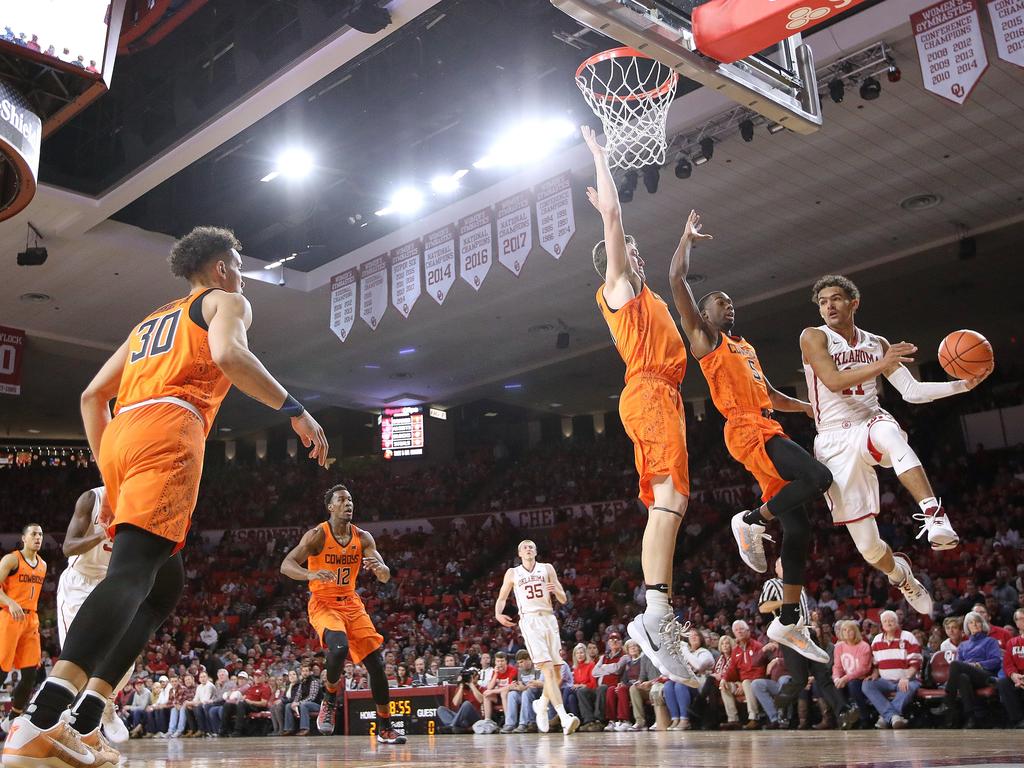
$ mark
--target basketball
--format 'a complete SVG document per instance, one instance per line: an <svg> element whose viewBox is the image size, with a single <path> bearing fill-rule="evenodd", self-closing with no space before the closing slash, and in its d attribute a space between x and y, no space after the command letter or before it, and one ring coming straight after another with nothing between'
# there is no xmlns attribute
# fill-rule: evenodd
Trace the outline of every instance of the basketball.
<svg viewBox="0 0 1024 768"><path fill-rule="evenodd" d="M991 345L983 335L971 330L957 330L947 335L940 344L938 352L939 362L948 375L954 378L963 380L982 375L994 363L994 355Z"/></svg>

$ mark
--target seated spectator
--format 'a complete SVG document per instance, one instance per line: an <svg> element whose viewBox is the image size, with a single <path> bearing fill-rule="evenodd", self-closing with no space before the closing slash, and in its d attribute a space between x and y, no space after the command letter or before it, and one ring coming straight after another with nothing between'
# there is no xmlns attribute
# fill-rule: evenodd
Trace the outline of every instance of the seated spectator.
<svg viewBox="0 0 1024 768"><path fill-rule="evenodd" d="M642 655L640 659L640 669L635 681L629 690L629 694L633 712L634 725L631 730L644 730L647 726L645 704L650 704L655 712L654 723L650 726L650 730L657 730L658 709L666 707L663 695L654 698L653 691L655 685L659 685L659 695L663 689L663 683L660 682L661 674L649 657Z"/></svg>
<svg viewBox="0 0 1024 768"><path fill-rule="evenodd" d="M527 701L527 691L532 688L542 690L543 682L541 672L534 667L528 651L524 649L517 652L516 657L517 674L516 679L509 683L505 713L505 722L501 730L502 733L515 733L536 732L535 713Z"/></svg>
<svg viewBox="0 0 1024 768"><path fill-rule="evenodd" d="M438 679L428 674L425 659L421 656L416 658L413 665L413 671L410 680L410 685L414 687L433 686L438 684Z"/></svg>
<svg viewBox="0 0 1024 768"><path fill-rule="evenodd" d="M128 713L128 726L132 737L139 737L143 731L146 711L152 702L152 692L143 680L137 680L134 685L134 689Z"/></svg>
<svg viewBox="0 0 1024 768"><path fill-rule="evenodd" d="M1009 725L1019 729L1024 728L1024 609L1019 609L1014 612L1013 618L1019 634L1009 641L1003 655L1003 669L1005 676L998 677L997 684L1001 701L1007 712Z"/></svg>
<svg viewBox="0 0 1024 768"><path fill-rule="evenodd" d="M177 738L183 734L186 726L187 718L187 705L195 696L196 685L193 676L189 674L185 674L180 684L176 685L170 701L171 705L167 732L163 734L164 737Z"/></svg>
<svg viewBox="0 0 1024 768"><path fill-rule="evenodd" d="M396 687L412 687L412 678L409 672L408 665L401 663L396 666Z"/></svg>
<svg viewBox="0 0 1024 768"><path fill-rule="evenodd" d="M621 636L618 632L611 632L608 637L608 651L597 659L591 672L597 685L593 688L585 688L576 690L581 713L581 731L594 731L603 730L607 727L606 709L608 702L608 689L617 685L621 673L620 662L623 668L625 664L625 658Z"/></svg>
<svg viewBox="0 0 1024 768"><path fill-rule="evenodd" d="M766 667L767 677L755 679L751 683L751 689L759 705L763 709L768 720L768 729L774 729L780 726L780 717L775 700L791 677L786 667L784 658L778 643L770 642L763 646L764 654L773 654Z"/></svg>
<svg viewBox="0 0 1024 768"><path fill-rule="evenodd" d="M494 721L493 715L496 707L500 708L507 718L507 706L509 690L509 685L515 681L517 676L517 667L508 664L508 657L503 651L499 651L494 657L495 665L495 670L488 685L483 690L484 699L483 706L483 719Z"/></svg>
<svg viewBox="0 0 1024 768"><path fill-rule="evenodd" d="M220 668L217 672L213 695L210 701L203 706L208 727L208 732L213 736L219 736L222 722L224 704L227 697L237 690L237 678L233 679L229 676L227 668Z"/></svg>
<svg viewBox="0 0 1024 768"><path fill-rule="evenodd" d="M254 675L254 682L244 691L242 700L237 704L234 729L234 736L242 736L250 734L252 730L250 726L250 715L268 711L272 692L267 682L265 672L257 669Z"/></svg>
<svg viewBox="0 0 1024 768"><path fill-rule="evenodd" d="M160 677L158 681L161 687L158 693L154 684L154 701L147 707L145 719L145 737L150 738L166 733L169 723L171 703L169 702L178 678L165 675Z"/></svg>
<svg viewBox="0 0 1024 768"><path fill-rule="evenodd" d="M973 606L972 611L978 614L988 626L988 634L997 641L1001 649L1005 648L1012 636L1009 631L1000 626L993 624L993 620L988 609L987 603L983 601L977 603Z"/></svg>
<svg viewBox="0 0 1024 768"><path fill-rule="evenodd" d="M870 676L872 669L872 658L871 647L862 637L859 625L853 620L840 621L838 626L839 642L834 646L832 678L836 688L846 692L846 702L856 705L860 711L863 719L868 713L868 702L862 691L863 682Z"/></svg>
<svg viewBox="0 0 1024 768"><path fill-rule="evenodd" d="M670 719L668 730L689 730L691 726L690 721L690 711L693 704L706 695L705 690L708 674L713 668L715 661L710 651L704 647L704 637L698 629L691 629L688 635L689 653L687 663L697 679L694 685L670 678L664 682L662 692Z"/></svg>
<svg viewBox="0 0 1024 768"><path fill-rule="evenodd" d="M975 693L977 689L991 685L1002 666L1002 652L997 641L989 633L989 623L978 613L972 610L964 618L965 639L957 648L956 659L950 665L945 697L946 711L946 727L957 727L961 708L964 719L963 727L973 729L984 723L984 711L979 707Z"/></svg>
<svg viewBox="0 0 1024 768"><path fill-rule="evenodd" d="M862 687L865 696L879 715L875 728L892 727L898 729L907 728L910 724L903 714L920 686L920 674L922 662L920 647L913 634L901 628L895 611L887 610L881 614L882 631L873 640L871 645L874 668L872 678L865 681ZM887 696L895 693L895 697L890 701Z"/></svg>
<svg viewBox="0 0 1024 768"><path fill-rule="evenodd" d="M275 735L290 735L294 727L294 717L289 720L288 715L291 710L291 705L298 700L298 696L301 690L298 672L294 669L287 673L286 680L271 708Z"/></svg>
<svg viewBox="0 0 1024 768"><path fill-rule="evenodd" d="M438 707L438 717L443 727L450 728L454 734L469 733L474 723L481 718L481 710L484 700L483 692L479 686L479 670L471 669L469 682L459 682L453 695L452 702L454 710L444 706Z"/></svg>
<svg viewBox="0 0 1024 768"><path fill-rule="evenodd" d="M732 628L736 641L732 656L732 660L720 689L727 714L729 727L738 727L738 709L736 705L736 690L741 689L744 694L749 720L743 729L756 730L760 728L758 721L759 712L757 700L752 689L752 681L766 676L766 664L761 643L751 637L749 625L743 620L733 621Z"/></svg>
<svg viewBox="0 0 1024 768"><path fill-rule="evenodd" d="M939 650L947 654L947 658L951 658L955 655L957 648L963 639L963 618L958 616L952 616L944 619L942 624L946 637L939 646Z"/></svg>
<svg viewBox="0 0 1024 768"><path fill-rule="evenodd" d="M293 718L298 718L299 729L296 735L305 736L310 733L310 716L319 713L321 693L321 670L315 666L303 665L300 670L300 685L299 700L292 705ZM287 721L285 729L290 730ZM294 726L294 719L291 725Z"/></svg>
<svg viewBox="0 0 1024 768"><path fill-rule="evenodd" d="M706 730L717 729L722 722L722 713L728 716L721 690L721 686L726 682L726 676L731 665L735 642L731 636L723 635L719 638L717 647L719 654L712 668L702 689L704 697L709 703L702 724ZM733 725L726 725L726 730L738 726L738 718Z"/></svg>
<svg viewBox="0 0 1024 768"><path fill-rule="evenodd" d="M573 649L572 655L573 659L572 668L572 688L567 697L563 697L566 709L582 718L578 697L580 689L587 688L596 688L596 681L593 677L592 673L594 662L588 655L588 647L583 643L578 643ZM597 651L596 644L593 651Z"/></svg>

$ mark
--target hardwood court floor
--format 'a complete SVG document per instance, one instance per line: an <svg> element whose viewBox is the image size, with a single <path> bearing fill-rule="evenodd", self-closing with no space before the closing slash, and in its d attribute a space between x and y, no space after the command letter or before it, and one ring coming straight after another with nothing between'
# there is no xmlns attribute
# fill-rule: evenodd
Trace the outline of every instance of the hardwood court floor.
<svg viewBox="0 0 1024 768"><path fill-rule="evenodd" d="M954 731L950 730L915 730L911 731L795 732L724 733L720 732L622 733L576 734L567 738L560 734L411 736L405 746L380 746L368 737L319 737L158 740L132 741L122 749L131 766L154 768L210 768L254 766L333 768L341 766L479 768L550 766L557 768L604 766L614 768L698 768L713 767L760 768L803 768L813 766L853 768L927 768L931 766L1024 766L1024 732L1011 730Z"/></svg>

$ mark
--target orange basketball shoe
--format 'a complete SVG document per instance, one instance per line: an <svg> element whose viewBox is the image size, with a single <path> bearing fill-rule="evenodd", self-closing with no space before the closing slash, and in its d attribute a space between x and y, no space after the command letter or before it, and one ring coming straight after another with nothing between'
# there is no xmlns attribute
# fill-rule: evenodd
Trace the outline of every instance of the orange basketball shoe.
<svg viewBox="0 0 1024 768"><path fill-rule="evenodd" d="M20 716L14 722L4 745L1 761L6 768L117 768L119 761L118 753L104 749L102 752L83 742L83 738L68 724L59 720L52 728L42 729L34 725L27 716Z"/></svg>

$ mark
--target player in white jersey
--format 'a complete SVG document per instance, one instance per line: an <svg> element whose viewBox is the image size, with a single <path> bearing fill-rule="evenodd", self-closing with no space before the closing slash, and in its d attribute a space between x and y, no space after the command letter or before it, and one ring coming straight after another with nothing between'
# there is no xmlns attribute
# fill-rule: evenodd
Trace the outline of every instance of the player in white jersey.
<svg viewBox="0 0 1024 768"><path fill-rule="evenodd" d="M548 705L552 705L557 713L565 735L575 732L580 724L579 718L565 710L560 688L560 673L556 665L561 665L561 641L551 599L551 594L564 605L568 598L551 564L537 562L537 546L532 540L524 540L517 546L521 564L507 570L495 606L495 619L504 626L512 628L516 625L504 611L508 596L513 589L520 616L519 627L533 664L543 672L543 695L533 703L539 732L549 732Z"/></svg>
<svg viewBox="0 0 1024 768"><path fill-rule="evenodd" d="M68 566L61 574L56 595L59 642L62 650L69 627L88 596L107 574L113 543L107 534L107 526L112 520L113 514L107 500L105 487L101 486L85 492L79 497L64 539L63 551L69 558ZM134 665L127 671L109 697L101 723L104 735L112 742L122 743L128 740L129 733L123 722L116 715L113 701L130 679Z"/></svg>
<svg viewBox="0 0 1024 768"><path fill-rule="evenodd" d="M888 544L881 540L875 519L880 507L876 466L891 467L922 510L913 517L923 522L918 538L926 534L933 549L951 549L959 542L918 458L896 420L878 404L877 376L884 375L908 403L918 404L969 391L989 374L970 380L937 383L919 382L902 363L911 362L917 347L905 342L890 344L882 337L856 328L854 317L861 300L858 288L846 277L831 274L816 281L811 294L825 325L803 330L800 340L805 375L816 424L815 457L831 470L834 482L825 496L835 524L846 526L865 561L887 575L919 613L931 614L932 598L913 575L908 558L894 554Z"/></svg>

